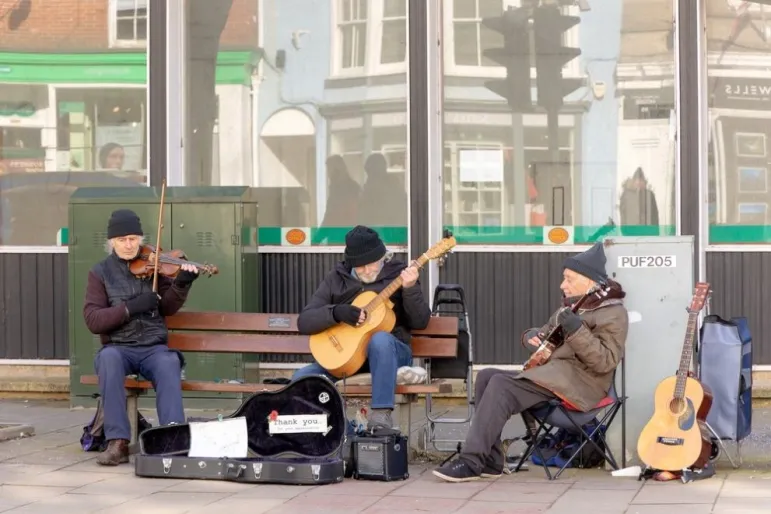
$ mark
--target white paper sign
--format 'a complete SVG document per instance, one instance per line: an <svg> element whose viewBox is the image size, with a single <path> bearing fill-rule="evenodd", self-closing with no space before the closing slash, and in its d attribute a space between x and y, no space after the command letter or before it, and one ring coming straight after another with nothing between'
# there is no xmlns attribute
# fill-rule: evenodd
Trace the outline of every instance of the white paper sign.
<svg viewBox="0 0 771 514"><path fill-rule="evenodd" d="M220 421L196 422L190 422L191 445L188 457L202 457L219 458L223 457L238 458L246 458L248 454L248 440L247 425L245 417L239 417Z"/></svg>
<svg viewBox="0 0 771 514"><path fill-rule="evenodd" d="M659 255L657 256L618 256L618 268L672 268L676 267L676 255Z"/></svg>
<svg viewBox="0 0 771 514"><path fill-rule="evenodd" d="M301 433L327 433L329 429L326 415L323 414L319 415L291 415L279 416L274 420L269 420L269 432L271 435L276 434Z"/></svg>
<svg viewBox="0 0 771 514"><path fill-rule="evenodd" d="M460 182L502 182L504 165L502 150L472 150L461 150L459 158L460 163Z"/></svg>

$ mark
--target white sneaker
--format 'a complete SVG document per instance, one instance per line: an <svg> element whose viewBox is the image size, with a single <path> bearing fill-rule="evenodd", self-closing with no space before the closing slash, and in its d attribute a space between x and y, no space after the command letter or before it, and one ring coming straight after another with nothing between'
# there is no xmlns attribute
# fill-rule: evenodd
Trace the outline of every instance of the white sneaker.
<svg viewBox="0 0 771 514"><path fill-rule="evenodd" d="M397 371L397 384L404 385L410 385L419 384L425 382L427 371L420 367L402 366Z"/></svg>

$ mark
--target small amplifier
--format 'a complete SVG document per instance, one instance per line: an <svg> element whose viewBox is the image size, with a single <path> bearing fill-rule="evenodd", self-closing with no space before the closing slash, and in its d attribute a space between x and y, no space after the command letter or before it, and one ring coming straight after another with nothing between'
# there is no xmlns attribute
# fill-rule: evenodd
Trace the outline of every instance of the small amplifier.
<svg viewBox="0 0 771 514"><path fill-rule="evenodd" d="M392 481L409 479L408 464L409 452L408 437L399 433L386 435L357 435L352 437L353 478L359 480Z"/></svg>

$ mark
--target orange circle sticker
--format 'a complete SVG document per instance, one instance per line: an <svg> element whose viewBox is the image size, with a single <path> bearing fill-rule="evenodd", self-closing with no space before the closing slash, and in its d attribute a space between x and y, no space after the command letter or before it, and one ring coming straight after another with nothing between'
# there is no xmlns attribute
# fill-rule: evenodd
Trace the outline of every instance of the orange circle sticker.
<svg viewBox="0 0 771 514"><path fill-rule="evenodd" d="M549 241L555 244L562 244L566 242L569 238L569 234L567 230L561 227L554 227L549 231L547 236Z"/></svg>
<svg viewBox="0 0 771 514"><path fill-rule="evenodd" d="M306 238L306 233L300 229L295 228L288 231L285 236L286 241L290 244L295 245L299 245L305 242Z"/></svg>

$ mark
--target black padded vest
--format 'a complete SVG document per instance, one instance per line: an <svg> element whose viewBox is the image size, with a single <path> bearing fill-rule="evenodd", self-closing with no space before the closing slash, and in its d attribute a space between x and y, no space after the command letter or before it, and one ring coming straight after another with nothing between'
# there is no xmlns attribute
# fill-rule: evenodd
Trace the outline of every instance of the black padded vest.
<svg viewBox="0 0 771 514"><path fill-rule="evenodd" d="M140 294L152 291L152 280L136 278L130 271L127 262L119 258L115 253L111 253L105 260L95 266L94 270L102 278L111 306L122 304L127 300ZM124 345L143 345L166 344L168 337L168 331L164 320L157 309L153 311L133 316L128 322L116 330L108 334L110 343Z"/></svg>

